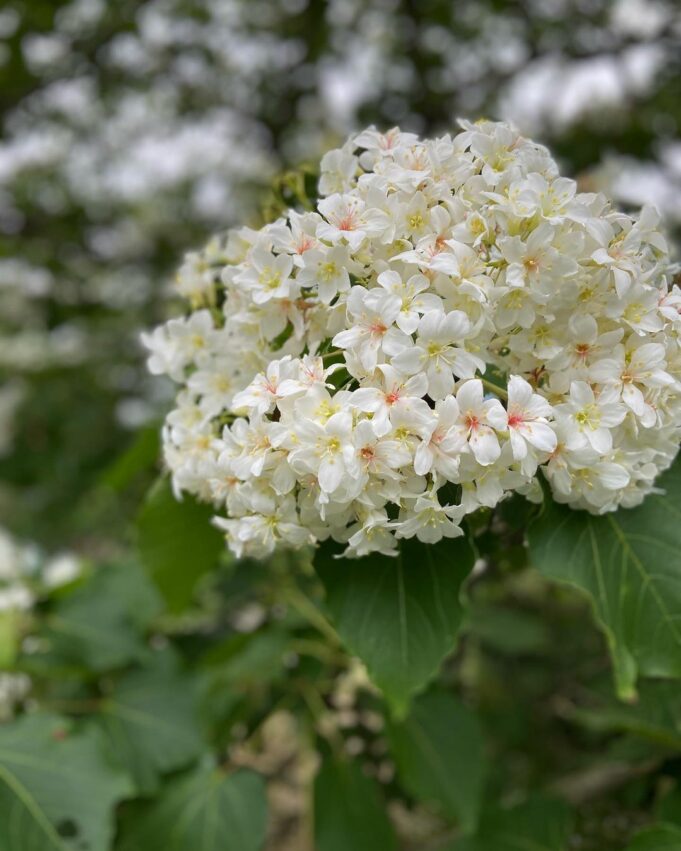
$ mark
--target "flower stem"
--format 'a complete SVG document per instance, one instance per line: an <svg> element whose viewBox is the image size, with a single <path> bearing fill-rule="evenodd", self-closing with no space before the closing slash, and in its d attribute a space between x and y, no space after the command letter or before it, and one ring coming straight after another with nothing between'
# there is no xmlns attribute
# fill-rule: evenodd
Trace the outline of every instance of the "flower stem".
<svg viewBox="0 0 681 851"><path fill-rule="evenodd" d="M506 390L500 387L489 380L483 377L481 379L484 386L489 390L494 393L498 396L506 400L508 399L508 394Z"/></svg>

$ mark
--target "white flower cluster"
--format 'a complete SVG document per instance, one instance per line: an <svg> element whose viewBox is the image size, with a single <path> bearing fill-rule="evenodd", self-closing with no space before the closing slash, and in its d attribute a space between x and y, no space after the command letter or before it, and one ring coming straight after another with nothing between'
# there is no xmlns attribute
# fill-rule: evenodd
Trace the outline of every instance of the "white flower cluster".
<svg viewBox="0 0 681 851"><path fill-rule="evenodd" d="M20 543L6 530L0 526L0 617L4 612L17 613L30 610L36 602L40 594L71 582L81 574L83 566L80 560L75 554L66 552L47 559L36 545Z"/></svg>
<svg viewBox="0 0 681 851"><path fill-rule="evenodd" d="M0 616L7 631L8 647L12 647L15 637L22 635L23 628L19 627L20 619L30 612L41 597L47 592L75 580L82 573L83 565L78 557L71 553L63 553L46 560L44 555L36 545L18 542L7 530L0 526ZM0 673L0 723L8 722L14 715L17 707L30 692L32 681L26 674L15 672Z"/></svg>
<svg viewBox="0 0 681 851"><path fill-rule="evenodd" d="M242 229L188 257L179 275L179 289L193 309L144 336L151 372L168 375L183 387L163 429L165 456L176 489L213 502L227 517L216 518L235 554L263 556L280 543L297 546L331 537L347 544L346 554L394 553L399 539L415 536L426 543L461 534L461 518L481 506L493 507L510 491L537 497L540 467L558 501L599 513L639 503L675 456L681 434L681 291L673 283L666 244L650 207L636 219L612 209L601 194L577 194L574 181L561 177L548 151L503 123L463 123L460 134L425 141L395 128L384 135L370 128L323 157L319 187L322 197L313 212L294 212L259 230Z"/></svg>

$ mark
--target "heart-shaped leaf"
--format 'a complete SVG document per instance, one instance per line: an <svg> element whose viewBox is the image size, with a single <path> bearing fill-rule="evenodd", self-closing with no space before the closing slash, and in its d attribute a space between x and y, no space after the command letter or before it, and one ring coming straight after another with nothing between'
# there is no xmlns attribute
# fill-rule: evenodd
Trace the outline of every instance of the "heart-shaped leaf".
<svg viewBox="0 0 681 851"><path fill-rule="evenodd" d="M541 515L529 530L530 559L545 576L575 586L587 594L592 601L596 617L605 632L614 663L617 691L622 699L634 699L637 675L681 678L681 463L677 462L658 482L662 493L649 495L639 507L597 517L548 501Z"/></svg>
<svg viewBox="0 0 681 851"><path fill-rule="evenodd" d="M403 542L397 558L376 555L354 560L334 558L332 545L323 545L316 554L315 567L326 589L328 607L337 630L348 649L365 663L370 676L397 712L403 714L412 695L424 688L437 672L445 656L454 649L462 618L461 587L473 564L473 552L464 537L427 546L415 540Z"/></svg>

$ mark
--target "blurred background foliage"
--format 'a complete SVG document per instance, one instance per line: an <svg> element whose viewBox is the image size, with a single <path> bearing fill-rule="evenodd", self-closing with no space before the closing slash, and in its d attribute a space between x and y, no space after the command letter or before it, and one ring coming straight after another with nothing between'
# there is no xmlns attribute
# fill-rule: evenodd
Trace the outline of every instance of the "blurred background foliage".
<svg viewBox="0 0 681 851"><path fill-rule="evenodd" d="M145 374L138 332L168 314L171 277L185 250L199 246L216 230L260 219L293 199L286 170L313 164L352 129L371 123L431 133L453 129L456 116L505 118L553 148L563 168L587 190L602 189L628 208L649 201L659 206L674 239L681 228L681 9L672 0L167 0L10 0L0 7L0 532L0 667L0 713L16 721L0 732L0 752L11 734L17 765L31 755L83 769L96 807L85 819L81 802L88 785L50 782L64 791L56 802L38 775L22 779L54 818L53 847L95 851L115 845L124 850L189 847L204 810L167 829L189 800L229 803L248 793L240 851L256 848L263 832L264 794L253 771L266 779L269 808L268 849L305 851L315 830L320 850L359 814L368 849L404 848L497 851L520 847L617 851L658 815L670 835L681 832L679 693L666 683L643 683L637 705L615 702L605 644L581 598L543 582L528 566L523 540L529 508L516 500L479 522L476 541L488 567L468 580L465 636L432 690L417 700L409 718L394 722L361 666L343 651L325 616L319 584L309 565L282 555L268 564L233 563L208 530L209 511L187 503L180 510L161 485L138 507L158 473L156 432L168 397ZM484 795L456 796L474 781L467 775L428 785L439 765L419 765L419 730L433 731L427 750L448 755L451 716L459 717L486 793L478 837L460 841L456 827L477 820ZM11 800L0 792L0 840ZM498 802L518 815L510 829ZM339 815L338 800L355 802ZM310 824L310 795L318 813Z"/></svg>

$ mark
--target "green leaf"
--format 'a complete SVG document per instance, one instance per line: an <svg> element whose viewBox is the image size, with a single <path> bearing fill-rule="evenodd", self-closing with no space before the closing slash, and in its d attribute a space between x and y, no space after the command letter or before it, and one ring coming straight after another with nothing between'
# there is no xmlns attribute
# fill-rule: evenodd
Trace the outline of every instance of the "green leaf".
<svg viewBox="0 0 681 851"><path fill-rule="evenodd" d="M47 619L48 654L41 662L47 666L77 665L93 671L105 671L144 658L148 651L142 635L144 628L160 610L158 596L138 566L130 564L100 566L81 584L56 601L52 612ZM30 663L40 663L40 656Z"/></svg>
<svg viewBox="0 0 681 851"><path fill-rule="evenodd" d="M547 622L542 620L539 613L490 604L479 604L469 608L466 621L466 631L469 635L469 630L485 644L496 652L510 656L544 652L550 641L550 635Z"/></svg>
<svg viewBox="0 0 681 851"><path fill-rule="evenodd" d="M325 759L315 780L314 797L315 850L320 851L391 851L397 848L397 841L388 817L380 790L376 782L365 776L356 762L329 757Z"/></svg>
<svg viewBox="0 0 681 851"><path fill-rule="evenodd" d="M640 507L598 517L548 501L542 514L529 530L530 558L545 576L574 586L587 594L592 601L597 621L605 632L613 660L618 694L623 699L634 699L637 676L681 677L681 484L681 460L658 481L665 495L649 495Z"/></svg>
<svg viewBox="0 0 681 851"><path fill-rule="evenodd" d="M475 837L465 838L455 842L442 851L568 851L573 819L568 807L562 802L536 797L521 805L507 810L495 809L487 811L483 814L481 827Z"/></svg>
<svg viewBox="0 0 681 851"><path fill-rule="evenodd" d="M202 658L202 664L211 669L211 680L215 687L224 688L245 687L276 682L285 676L284 658L290 647L292 638L289 633L275 625L269 625L257 632L232 636L213 646Z"/></svg>
<svg viewBox="0 0 681 851"><path fill-rule="evenodd" d="M116 685L111 695L102 702L98 723L106 735L117 758L121 760L133 778L139 792L147 794L157 791L159 774L186 766L204 750L197 715L197 693L194 678L180 671L169 654L157 654L154 667L146 667L127 674Z"/></svg>
<svg viewBox="0 0 681 851"><path fill-rule="evenodd" d="M442 813L456 821L466 833L473 831L477 826L486 772L482 732L476 716L448 693L433 691L416 699L407 718L402 722L391 722L388 729L392 753L402 782L409 791L421 800L436 802Z"/></svg>
<svg viewBox="0 0 681 851"><path fill-rule="evenodd" d="M681 848L681 828L672 824L661 824L643 830L636 835L634 839L627 847L627 851L679 851Z"/></svg>
<svg viewBox="0 0 681 851"><path fill-rule="evenodd" d="M160 450L160 427L157 423L140 429L128 447L103 473L101 479L101 484L115 491L123 491L141 472L152 469L158 461Z"/></svg>
<svg viewBox="0 0 681 851"><path fill-rule="evenodd" d="M172 612L181 612L191 603L195 586L200 577L215 567L225 548L223 535L210 524L214 511L211 506L199 503L188 495L184 495L181 502L176 499L166 479L158 481L151 490L139 514L137 522L137 542L142 561Z"/></svg>
<svg viewBox="0 0 681 851"><path fill-rule="evenodd" d="M658 821L673 824L681 829L681 788L677 782L677 786L670 791L660 799L656 808L656 816Z"/></svg>
<svg viewBox="0 0 681 851"><path fill-rule="evenodd" d="M42 714L22 718L0 729L0 849L6 851L108 851L113 833L113 808L118 801L133 793L129 779L107 760L99 735L92 729L81 732L71 732L69 720Z"/></svg>
<svg viewBox="0 0 681 851"><path fill-rule="evenodd" d="M148 805L136 806L124 820L117 851L238 851L260 851L265 840L267 811L264 783L258 775L250 771L241 770L229 775L220 769L204 768L173 781L164 789L159 797Z"/></svg>
<svg viewBox="0 0 681 851"><path fill-rule="evenodd" d="M21 613L13 609L7 609L0 612L0 670L11 668L14 665L19 647L20 631Z"/></svg>
<svg viewBox="0 0 681 851"><path fill-rule="evenodd" d="M570 719L593 731L610 733L614 731L633 734L674 752L681 752L681 706L679 685L674 681L641 680L639 684L639 693L636 702L632 704L623 704L612 697L591 705L587 708L575 707L569 714Z"/></svg>
<svg viewBox="0 0 681 851"><path fill-rule="evenodd" d="M373 556L352 560L335 560L328 544L317 550L315 567L326 589L328 607L340 636L350 651L364 662L371 677L398 713L404 713L413 694L422 689L437 673L443 660L454 648L462 617L460 589L473 564L473 552L464 538L424 546L415 540L402 542L399 557Z"/></svg>

